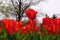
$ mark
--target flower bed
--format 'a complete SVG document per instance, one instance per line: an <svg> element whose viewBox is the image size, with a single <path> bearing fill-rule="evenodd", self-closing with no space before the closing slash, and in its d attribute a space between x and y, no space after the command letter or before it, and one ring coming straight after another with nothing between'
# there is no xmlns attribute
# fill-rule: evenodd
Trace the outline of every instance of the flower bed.
<svg viewBox="0 0 60 40"><path fill-rule="evenodd" d="M30 20L26 23L25 23L22 21L17 22L17 21L6 19L1 21L0 28L0 39L3 40L60 40L60 18L56 19L58 18L54 19L51 19L48 17L42 19L43 23L41 24L39 25L41 26L37 26L37 23L35 18L36 18L37 11L36 13L34 10L30 9L26 11L26 14L29 19Z"/></svg>

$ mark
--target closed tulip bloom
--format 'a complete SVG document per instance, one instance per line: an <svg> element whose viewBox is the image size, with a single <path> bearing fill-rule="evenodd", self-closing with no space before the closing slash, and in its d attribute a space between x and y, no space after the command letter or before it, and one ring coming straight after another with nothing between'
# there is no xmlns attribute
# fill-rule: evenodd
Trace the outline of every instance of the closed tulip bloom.
<svg viewBox="0 0 60 40"><path fill-rule="evenodd" d="M32 9L28 9L27 11L26 9L26 14L29 19L35 19L36 17L37 12L36 11Z"/></svg>

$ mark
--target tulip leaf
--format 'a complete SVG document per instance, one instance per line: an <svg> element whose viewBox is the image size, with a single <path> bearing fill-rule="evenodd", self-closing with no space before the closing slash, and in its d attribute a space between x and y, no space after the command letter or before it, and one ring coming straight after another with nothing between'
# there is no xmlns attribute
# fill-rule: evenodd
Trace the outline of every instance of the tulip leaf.
<svg viewBox="0 0 60 40"><path fill-rule="evenodd" d="M60 35L57 35L57 40L60 40Z"/></svg>

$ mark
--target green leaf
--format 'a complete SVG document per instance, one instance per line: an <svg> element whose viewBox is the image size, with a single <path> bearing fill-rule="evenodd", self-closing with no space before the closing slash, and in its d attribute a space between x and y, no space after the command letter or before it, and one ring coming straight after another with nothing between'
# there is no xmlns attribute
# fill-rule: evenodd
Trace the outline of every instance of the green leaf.
<svg viewBox="0 0 60 40"><path fill-rule="evenodd" d="M52 33L50 36L49 34L49 40L55 40L56 36L55 37Z"/></svg>
<svg viewBox="0 0 60 40"><path fill-rule="evenodd" d="M43 36L41 35L39 35L40 39L41 40L43 40Z"/></svg>
<svg viewBox="0 0 60 40"><path fill-rule="evenodd" d="M60 40L60 35L57 35L57 40Z"/></svg>

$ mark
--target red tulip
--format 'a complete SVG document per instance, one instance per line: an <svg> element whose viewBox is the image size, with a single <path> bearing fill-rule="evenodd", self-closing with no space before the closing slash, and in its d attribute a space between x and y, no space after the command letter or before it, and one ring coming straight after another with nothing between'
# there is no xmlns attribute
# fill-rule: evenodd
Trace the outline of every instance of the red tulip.
<svg viewBox="0 0 60 40"><path fill-rule="evenodd" d="M27 10L26 9L26 14L29 19L33 19L37 17L36 16L37 12L35 10L31 9Z"/></svg>
<svg viewBox="0 0 60 40"><path fill-rule="evenodd" d="M11 35L16 33L17 29L18 25L17 27L17 22L13 20L3 20L2 22L5 28L7 33Z"/></svg>
<svg viewBox="0 0 60 40"><path fill-rule="evenodd" d="M53 25L51 31L52 29L52 34L56 34L57 32L57 28L56 27L58 26Z"/></svg>
<svg viewBox="0 0 60 40"><path fill-rule="evenodd" d="M18 24L18 25L20 29L23 25L23 21L19 21Z"/></svg>
<svg viewBox="0 0 60 40"><path fill-rule="evenodd" d="M30 18L29 23L31 26L36 26L36 20L31 20Z"/></svg>
<svg viewBox="0 0 60 40"><path fill-rule="evenodd" d="M16 22L16 32L20 31L19 30L19 25L18 24L20 23Z"/></svg>
<svg viewBox="0 0 60 40"><path fill-rule="evenodd" d="M22 26L20 30L21 34L27 35L25 34L29 34L28 33L26 29L26 26L23 27Z"/></svg>
<svg viewBox="0 0 60 40"><path fill-rule="evenodd" d="M39 26L36 26L35 29L37 32L43 36L44 36L44 32L41 31Z"/></svg>
<svg viewBox="0 0 60 40"><path fill-rule="evenodd" d="M52 33L55 34L57 33L57 27L54 22L54 21L49 18L45 18L43 19L44 27L49 35L50 34Z"/></svg>
<svg viewBox="0 0 60 40"><path fill-rule="evenodd" d="M0 33L2 33L2 27L0 25Z"/></svg>
<svg viewBox="0 0 60 40"><path fill-rule="evenodd" d="M29 31L33 31L34 32L35 31L33 27L29 24L26 26L26 30Z"/></svg>
<svg viewBox="0 0 60 40"><path fill-rule="evenodd" d="M47 33L50 34L51 34L51 27L48 27L47 29Z"/></svg>
<svg viewBox="0 0 60 40"><path fill-rule="evenodd" d="M29 20L29 24L32 26L34 26L33 21L34 20Z"/></svg>
<svg viewBox="0 0 60 40"><path fill-rule="evenodd" d="M20 22L16 22L16 33L23 25L23 21L18 21Z"/></svg>
<svg viewBox="0 0 60 40"><path fill-rule="evenodd" d="M57 25L59 25L60 23L60 19L58 18L59 19L54 19L53 22Z"/></svg>
<svg viewBox="0 0 60 40"><path fill-rule="evenodd" d="M47 34L51 34L52 32L51 26L47 24L44 24L44 27L47 33Z"/></svg>
<svg viewBox="0 0 60 40"><path fill-rule="evenodd" d="M36 26L35 29L37 32L40 32L40 27Z"/></svg>
<svg viewBox="0 0 60 40"><path fill-rule="evenodd" d="M9 20L9 23L7 23L6 27L7 25L6 29L7 33L11 35L14 34L15 34L16 30L16 22L13 20Z"/></svg>
<svg viewBox="0 0 60 40"><path fill-rule="evenodd" d="M16 31L17 33L19 29L23 26L23 22L22 21L16 22L17 21L6 19L8 20L2 20L2 23L5 28L7 32L7 33L11 35L16 33Z"/></svg>
<svg viewBox="0 0 60 40"><path fill-rule="evenodd" d="M36 20L33 20L33 24L36 26L37 23Z"/></svg>
<svg viewBox="0 0 60 40"><path fill-rule="evenodd" d="M10 20L8 19L4 20L2 20L2 24L5 28L6 27L6 23L10 23L8 21Z"/></svg>
<svg viewBox="0 0 60 40"><path fill-rule="evenodd" d="M48 29L48 25L45 24L43 25L45 29Z"/></svg>
<svg viewBox="0 0 60 40"><path fill-rule="evenodd" d="M54 24L58 27L56 28L58 33L60 34L60 18L55 19L53 20Z"/></svg>
<svg viewBox="0 0 60 40"><path fill-rule="evenodd" d="M51 19L48 17L47 18L43 18L43 20L42 20L44 24L49 24Z"/></svg>

